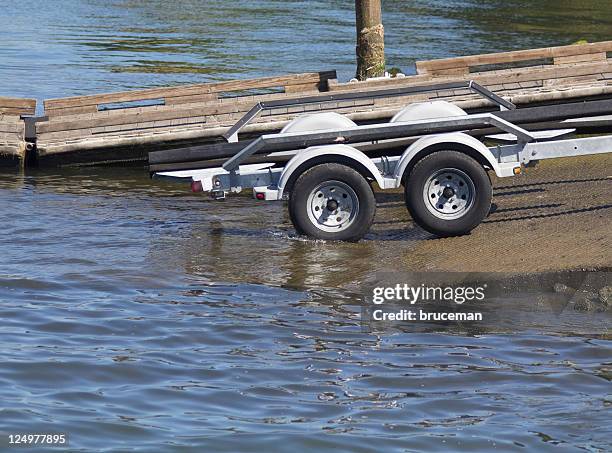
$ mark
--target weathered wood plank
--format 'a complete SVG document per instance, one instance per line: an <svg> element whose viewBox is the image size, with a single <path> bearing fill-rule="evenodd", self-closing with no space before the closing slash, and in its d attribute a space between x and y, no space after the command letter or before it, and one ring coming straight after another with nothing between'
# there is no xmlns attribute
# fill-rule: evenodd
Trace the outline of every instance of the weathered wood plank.
<svg viewBox="0 0 612 453"><path fill-rule="evenodd" d="M603 61L607 59L607 52L600 52L598 53L593 53L576 55L561 57L555 57L553 60L555 65L559 65L579 63L588 62Z"/></svg>
<svg viewBox="0 0 612 453"><path fill-rule="evenodd" d="M219 98L216 93L209 93L211 94L198 95L179 97L169 97L165 99L165 105L178 105L196 103L201 103L215 101Z"/></svg>
<svg viewBox="0 0 612 453"><path fill-rule="evenodd" d="M24 150L24 146L19 142L5 142L0 137L0 155L3 154L13 155L14 154L20 153L23 148Z"/></svg>
<svg viewBox="0 0 612 453"><path fill-rule="evenodd" d="M380 80L375 80L340 83L336 81L330 81L329 86L329 92L339 91L346 92L346 91L374 89L383 89L383 87L390 87L411 85L433 83L434 78L430 75L415 75L402 78L395 78Z"/></svg>
<svg viewBox="0 0 612 453"><path fill-rule="evenodd" d="M600 63L586 63L560 67L551 66L544 69L540 69L534 70L530 68L524 68L512 70L508 70L502 79L504 83L514 83L529 82L581 76L593 76L594 81L598 79L601 73L612 69L612 61L607 61ZM471 74L471 78L484 85L490 85L496 82L500 81L499 75L493 76L488 76L485 72Z"/></svg>
<svg viewBox="0 0 612 453"><path fill-rule="evenodd" d="M26 147L22 137L10 135L5 135L0 132L0 167L9 168L7 167L14 168L23 167L25 160Z"/></svg>
<svg viewBox="0 0 612 453"><path fill-rule="evenodd" d="M32 115L35 113L36 105L36 99L19 98L5 97L0 97L0 113L10 114L14 114L14 111L18 115L22 114L27 115Z"/></svg>
<svg viewBox="0 0 612 453"><path fill-rule="evenodd" d="M42 136L48 133L90 128L151 121L158 121L175 119L179 120L193 116L208 116L211 123L231 121L233 119L225 115L236 114L235 119L237 119L254 105L255 100L245 101L241 98L235 98L230 102L215 102L200 104L183 104L176 106L161 106L143 107L136 109L125 109L78 115L51 117L48 121L36 123L36 133ZM320 108L326 109L326 105L318 105L314 106L300 106L290 112L285 108L283 112L277 111L271 113L275 114L297 113L307 111L314 111ZM277 95L265 95L257 98L261 100L278 99ZM334 103L329 108L344 107ZM370 105L370 100L360 101ZM348 107L355 105L353 101Z"/></svg>
<svg viewBox="0 0 612 453"><path fill-rule="evenodd" d="M605 85L605 81L596 79L591 75L587 76L581 76L567 77L544 80L543 83L543 87L547 88L550 87L565 87L572 88L580 86L590 86Z"/></svg>
<svg viewBox="0 0 612 453"><path fill-rule="evenodd" d="M36 104L36 99L14 98L0 97L0 108L13 108L28 109L35 108Z"/></svg>
<svg viewBox="0 0 612 453"><path fill-rule="evenodd" d="M18 118L22 115L29 115L34 114L27 111L22 110L24 109L14 108L0 108L0 115L4 115L11 116Z"/></svg>
<svg viewBox="0 0 612 453"><path fill-rule="evenodd" d="M25 130L25 126L23 122L7 122L0 120L0 133L21 133Z"/></svg>
<svg viewBox="0 0 612 453"><path fill-rule="evenodd" d="M15 143L23 141L24 137L22 132L0 132L0 142L7 143Z"/></svg>
<svg viewBox="0 0 612 453"><path fill-rule="evenodd" d="M35 114L35 108L26 108L28 109L17 107L3 107L5 108L0 107L0 117L11 116L18 118L23 115L30 116Z"/></svg>
<svg viewBox="0 0 612 453"><path fill-rule="evenodd" d="M425 61L418 61L416 64L418 74L426 74L444 70L459 68L468 68L473 66L492 65L550 58L556 58L612 51L612 41L605 41L596 43L554 47L487 54L469 56Z"/></svg>
<svg viewBox="0 0 612 453"><path fill-rule="evenodd" d="M130 124L134 124L142 122L158 121L192 117L193 116L206 116L207 110L200 108L182 109L159 111L152 112L98 117L90 117L83 119L73 119L65 121L57 121L38 122L36 125L36 132L41 135L49 132L53 132L111 126Z"/></svg>
<svg viewBox="0 0 612 453"><path fill-rule="evenodd" d="M352 91L359 92L380 89L413 86L425 86L435 83L454 82L468 80L473 80L487 87L495 86L502 82L506 84L517 84L530 83L542 86L544 80L562 79L581 76L592 76L594 81L602 78L601 73L610 73L612 69L612 60L608 60L598 63L583 63L559 67L550 65L539 68L523 68L498 71L494 74L488 72L472 73L466 78L449 77L413 76L383 80L338 84L330 85L331 90L345 92Z"/></svg>
<svg viewBox="0 0 612 453"><path fill-rule="evenodd" d="M120 103L133 102L147 100L164 99L167 97L172 97L173 94L177 97L193 95L198 96L211 93L211 88L204 84L202 85L193 85L182 87L166 88L158 88L125 92L107 93L103 94L53 99L48 99L44 101L45 113L49 113L53 110L72 108L95 107L101 104Z"/></svg>
<svg viewBox="0 0 612 453"><path fill-rule="evenodd" d="M459 76L468 77L470 72L470 67L466 66L463 67L453 68L437 70L435 71L427 72L424 74L430 74L436 76Z"/></svg>
<svg viewBox="0 0 612 453"><path fill-rule="evenodd" d="M101 104L134 102L136 101L174 98L196 96L196 97L208 94L278 87L285 87L310 83L315 84L326 84L328 78L336 77L335 71L317 73L310 73L245 80L239 80L204 84L188 85L177 87L169 87L132 91L111 93L44 100L46 114L54 110L90 106L97 106Z"/></svg>
<svg viewBox="0 0 612 453"><path fill-rule="evenodd" d="M530 81L518 82L521 88L526 89L541 87L543 85L543 81L537 80L535 81Z"/></svg>
<svg viewBox="0 0 612 453"><path fill-rule="evenodd" d="M207 101L207 94L201 98L196 97L176 98L168 98L172 101L179 98L182 102L178 104L168 103L167 99L165 105L148 105L136 107L102 110L98 111L96 105L81 107L70 107L48 111L47 115L51 121L59 120L64 121L78 117L78 119L83 119L87 117L96 118L107 116L143 113L151 111L163 110L177 108L190 108L231 104L240 106L239 111L248 111L256 102L300 97L304 93L272 93L270 94L259 94L255 95L219 98L216 98L216 94L212 94L212 99Z"/></svg>
<svg viewBox="0 0 612 453"><path fill-rule="evenodd" d="M294 93L315 92L319 91L319 83L307 83L305 84L287 85L285 88L285 93Z"/></svg>
<svg viewBox="0 0 612 453"><path fill-rule="evenodd" d="M49 117L69 116L74 115L85 114L90 113L94 113L98 112L97 105L87 105L89 106L72 107L53 109L49 109L45 108L45 115Z"/></svg>
<svg viewBox="0 0 612 453"><path fill-rule="evenodd" d="M222 92L241 91L262 88L285 87L295 85L300 85L308 83L317 83L322 84L321 91L324 91L327 85L327 79L336 78L336 71L325 71L316 73L307 73L265 78L245 80L235 80L224 82L214 83L212 87L212 91L217 93Z"/></svg>
<svg viewBox="0 0 612 453"><path fill-rule="evenodd" d="M0 167L5 168L16 168L23 167L24 163L25 155L25 146L22 144L13 144L9 145L0 143Z"/></svg>

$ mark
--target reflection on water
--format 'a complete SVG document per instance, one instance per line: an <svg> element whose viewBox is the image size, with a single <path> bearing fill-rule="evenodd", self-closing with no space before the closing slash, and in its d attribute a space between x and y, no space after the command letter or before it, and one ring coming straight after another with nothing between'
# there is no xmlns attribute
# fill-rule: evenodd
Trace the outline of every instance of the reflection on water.
<svg viewBox="0 0 612 453"><path fill-rule="evenodd" d="M376 229L361 244L329 244L295 238L281 203L259 203L245 197L217 203L185 192L184 188L128 170L92 169L0 176L0 201L5 213L0 246L0 301L2 361L0 368L0 430L9 432L66 431L75 448L102 450L172 451L191 447L195 451L297 451L336 448L353 451L378 450L381 440L398 450L479 450L523 448L542 450L560 445L604 451L609 445L608 411L610 382L609 341L572 335L560 324L507 336L479 331L468 335L401 331L364 333L355 301L362 297L363 285L375 270L397 269L397 256L409 256L416 239L428 237L407 227L401 240L386 240L386 222L406 222L404 208L391 196L382 200Z"/></svg>

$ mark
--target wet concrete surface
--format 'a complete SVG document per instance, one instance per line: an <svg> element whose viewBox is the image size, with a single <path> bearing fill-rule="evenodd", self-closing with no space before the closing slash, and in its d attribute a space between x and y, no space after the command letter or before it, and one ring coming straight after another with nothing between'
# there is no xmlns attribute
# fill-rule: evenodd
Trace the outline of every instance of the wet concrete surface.
<svg viewBox="0 0 612 453"><path fill-rule="evenodd" d="M493 204L490 216L468 236L439 239L428 234L412 222L404 206L402 193L378 193L379 207L374 227L367 239L382 242L391 241L414 240L414 247L407 253L401 253L396 257L406 269L482 272L509 272L524 273L576 269L609 267L612 263L612 157L608 155L542 161L536 168L530 168L521 176L509 178L492 178L494 186Z"/></svg>

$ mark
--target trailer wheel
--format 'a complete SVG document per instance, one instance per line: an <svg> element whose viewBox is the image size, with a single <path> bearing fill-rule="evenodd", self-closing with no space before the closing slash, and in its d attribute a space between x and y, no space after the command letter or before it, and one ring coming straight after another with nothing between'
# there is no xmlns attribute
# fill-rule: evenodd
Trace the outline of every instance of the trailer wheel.
<svg viewBox="0 0 612 453"><path fill-rule="evenodd" d="M479 162L463 153L454 151L439 151L425 157L416 164L405 181L405 199L408 210L417 224L426 230L441 237L458 236L468 233L481 223L490 210L492 197L492 185L487 173Z"/></svg>
<svg viewBox="0 0 612 453"><path fill-rule="evenodd" d="M306 171L296 180L289 198L289 214L292 222L298 234L303 234L316 239L347 241L355 242L360 240L368 231L374 219L376 208L376 203L372 188L368 182L359 172L348 166L335 163L328 163L314 166Z"/></svg>

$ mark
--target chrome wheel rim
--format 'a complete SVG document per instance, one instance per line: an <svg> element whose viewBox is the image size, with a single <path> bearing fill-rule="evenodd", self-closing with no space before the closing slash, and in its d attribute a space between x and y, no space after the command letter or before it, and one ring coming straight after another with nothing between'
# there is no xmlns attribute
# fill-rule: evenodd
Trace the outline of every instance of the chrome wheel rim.
<svg viewBox="0 0 612 453"><path fill-rule="evenodd" d="M350 186L345 183L333 180L321 183L312 190L307 201L308 216L312 224L319 229L326 232L338 232L343 231L350 227L354 221L359 211L359 201L356 193Z"/></svg>
<svg viewBox="0 0 612 453"><path fill-rule="evenodd" d="M437 171L429 177L424 186L423 195L426 207L435 216L441 219L450 220L459 218L466 214L472 207L474 203L476 190L472 179L464 172L458 169L450 168L445 168Z"/></svg>

